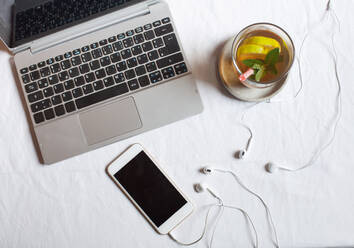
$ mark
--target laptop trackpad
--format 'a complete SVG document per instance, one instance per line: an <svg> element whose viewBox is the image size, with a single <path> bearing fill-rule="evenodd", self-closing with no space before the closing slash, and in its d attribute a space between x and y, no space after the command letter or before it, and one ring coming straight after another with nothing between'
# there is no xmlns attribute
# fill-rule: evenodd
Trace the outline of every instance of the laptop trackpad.
<svg viewBox="0 0 354 248"><path fill-rule="evenodd" d="M141 128L142 124L140 118L134 99L131 97L128 98L84 113L81 113L79 117L88 145L92 145L106 140L118 136L122 135L134 130Z"/></svg>

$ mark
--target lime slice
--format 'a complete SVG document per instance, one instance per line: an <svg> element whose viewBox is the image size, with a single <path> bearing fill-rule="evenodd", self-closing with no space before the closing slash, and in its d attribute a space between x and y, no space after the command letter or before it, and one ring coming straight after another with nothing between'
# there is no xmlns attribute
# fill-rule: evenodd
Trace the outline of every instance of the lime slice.
<svg viewBox="0 0 354 248"><path fill-rule="evenodd" d="M281 47L280 43L276 40L272 38L261 36L252 36L254 37L250 37L244 40L243 44L249 44L263 46L267 54L270 50L276 49L274 48L279 48L280 52L281 51Z"/></svg>

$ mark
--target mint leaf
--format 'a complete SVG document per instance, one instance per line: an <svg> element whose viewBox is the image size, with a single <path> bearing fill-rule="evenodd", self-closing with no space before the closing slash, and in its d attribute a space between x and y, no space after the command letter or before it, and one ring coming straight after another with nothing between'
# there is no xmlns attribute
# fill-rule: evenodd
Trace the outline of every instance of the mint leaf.
<svg viewBox="0 0 354 248"><path fill-rule="evenodd" d="M259 70L258 71L255 76L255 80L258 82L260 82L261 78L264 76L265 72L265 71L263 68Z"/></svg>
<svg viewBox="0 0 354 248"><path fill-rule="evenodd" d="M252 69L259 70L263 68L264 66L265 65L255 64L252 66Z"/></svg>
<svg viewBox="0 0 354 248"><path fill-rule="evenodd" d="M277 75L278 72L275 66L276 65L268 65L267 67L267 71L269 71L275 75Z"/></svg>
<svg viewBox="0 0 354 248"><path fill-rule="evenodd" d="M248 60L243 60L242 63L246 65L248 67L253 68L254 65L262 65L265 63L261 60L255 59L246 59ZM254 69L256 69L255 67Z"/></svg>
<svg viewBox="0 0 354 248"><path fill-rule="evenodd" d="M274 65L278 62L280 53L280 49L278 48L276 48L272 50L266 55L265 64L270 65Z"/></svg>

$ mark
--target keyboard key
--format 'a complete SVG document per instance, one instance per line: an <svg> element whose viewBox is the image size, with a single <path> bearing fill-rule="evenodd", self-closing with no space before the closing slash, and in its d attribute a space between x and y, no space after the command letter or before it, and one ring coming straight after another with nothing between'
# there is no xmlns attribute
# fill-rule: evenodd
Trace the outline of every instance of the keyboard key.
<svg viewBox="0 0 354 248"><path fill-rule="evenodd" d="M186 65L183 61L183 63L178 64L174 66L174 68L176 72L177 75L181 75L180 74L188 72L188 70Z"/></svg>
<svg viewBox="0 0 354 248"><path fill-rule="evenodd" d="M117 69L119 72L123 71L127 69L127 66L125 61L122 61L116 64Z"/></svg>
<svg viewBox="0 0 354 248"><path fill-rule="evenodd" d="M123 49L124 47L123 48L123 43L120 41L117 42L112 45L113 46L113 50L115 51L119 51Z"/></svg>
<svg viewBox="0 0 354 248"><path fill-rule="evenodd" d="M147 41L149 42L146 42L142 44L142 48L144 51L145 52L151 51L153 49L153 45L152 45L151 41Z"/></svg>
<svg viewBox="0 0 354 248"><path fill-rule="evenodd" d="M166 79L170 78L175 76L175 75L174 71L172 67L169 67L162 70L162 72L163 78Z"/></svg>
<svg viewBox="0 0 354 248"><path fill-rule="evenodd" d="M57 63L50 66L50 67L53 74L57 73L61 71L61 68L59 63Z"/></svg>
<svg viewBox="0 0 354 248"><path fill-rule="evenodd" d="M85 80L83 76L81 76L76 78L75 77L74 82L77 87L80 86L84 85L85 84Z"/></svg>
<svg viewBox="0 0 354 248"><path fill-rule="evenodd" d="M121 51L121 55L123 59L128 59L128 58L132 57L132 53L131 53L130 49L126 49L126 50Z"/></svg>
<svg viewBox="0 0 354 248"><path fill-rule="evenodd" d="M53 86L53 88L55 93L58 94L64 91L64 87L62 83L60 83Z"/></svg>
<svg viewBox="0 0 354 248"><path fill-rule="evenodd" d="M47 64L45 63L47 62L43 61L41 62L40 62L37 64L39 68L41 68L45 66Z"/></svg>
<svg viewBox="0 0 354 248"><path fill-rule="evenodd" d="M146 74L146 70L144 65L143 65L141 66L140 66L136 68L135 69L136 75L138 76L142 76L140 75Z"/></svg>
<svg viewBox="0 0 354 248"><path fill-rule="evenodd" d="M76 110L76 107L74 101L70 101L72 102L65 103L65 108L67 113L68 113L72 112Z"/></svg>
<svg viewBox="0 0 354 248"><path fill-rule="evenodd" d="M88 85L85 85L82 87L83 91L86 95L89 94L93 92L93 88L91 84L86 84Z"/></svg>
<svg viewBox="0 0 354 248"><path fill-rule="evenodd" d="M31 104L31 111L34 113L41 111L48 108L52 106L51 103L52 102L48 99L47 99Z"/></svg>
<svg viewBox="0 0 354 248"><path fill-rule="evenodd" d="M96 70L100 68L101 67L99 61L100 60L95 60L93 61L92 61L89 63L91 70Z"/></svg>
<svg viewBox="0 0 354 248"><path fill-rule="evenodd" d="M145 40L146 39L147 40L151 40L155 38L155 35L153 30L150 30L144 33Z"/></svg>
<svg viewBox="0 0 354 248"><path fill-rule="evenodd" d="M69 90L74 88L75 87L74 82L72 79L71 80L65 81L64 84L65 90Z"/></svg>
<svg viewBox="0 0 354 248"><path fill-rule="evenodd" d="M146 68L148 72L151 72L157 70L157 66L156 66L155 62L151 62L151 63L146 64Z"/></svg>
<svg viewBox="0 0 354 248"><path fill-rule="evenodd" d="M162 38L158 38L154 40L153 41L153 46L156 48L162 47L164 45L163 42Z"/></svg>
<svg viewBox="0 0 354 248"><path fill-rule="evenodd" d="M36 124L38 124L44 121L45 121L44 116L42 112L40 112L35 114L34 113L33 117Z"/></svg>
<svg viewBox="0 0 354 248"><path fill-rule="evenodd" d="M90 70L89 64L83 64L79 66L79 69L81 74L85 74L89 72Z"/></svg>
<svg viewBox="0 0 354 248"><path fill-rule="evenodd" d="M154 72L150 74L149 75L151 83L156 83L160 81L162 81L162 76L160 72L159 71L155 71L157 72Z"/></svg>
<svg viewBox="0 0 354 248"><path fill-rule="evenodd" d="M125 38L125 34L123 33L120 34L116 37L120 40L124 39Z"/></svg>
<svg viewBox="0 0 354 248"><path fill-rule="evenodd" d="M93 58L96 59L100 57L102 57L102 52L100 48L99 48L97 49L96 49L91 52Z"/></svg>
<svg viewBox="0 0 354 248"><path fill-rule="evenodd" d="M107 77L109 78L105 78L103 81L103 82L105 86L105 87L109 87L115 84L113 77Z"/></svg>
<svg viewBox="0 0 354 248"><path fill-rule="evenodd" d="M115 65L110 65L112 66L108 66L106 69L107 76L108 75L112 75L116 73L117 71Z"/></svg>
<svg viewBox="0 0 354 248"><path fill-rule="evenodd" d="M60 95L56 95L52 97L51 96L52 105L57 105L61 103L62 103L62 101Z"/></svg>
<svg viewBox="0 0 354 248"><path fill-rule="evenodd" d="M91 73L89 73L85 75L85 81L88 83L93 82L96 78L95 79L95 75L92 71Z"/></svg>
<svg viewBox="0 0 354 248"><path fill-rule="evenodd" d="M129 90L127 84L123 83L103 90L87 96L77 99L76 102L78 109L81 109L89 106L106 100L123 94L128 92Z"/></svg>
<svg viewBox="0 0 354 248"><path fill-rule="evenodd" d="M114 76L114 81L115 79L116 84L118 84L122 82L124 82L125 78L123 73L119 73Z"/></svg>
<svg viewBox="0 0 354 248"><path fill-rule="evenodd" d="M107 55L112 53L113 51L112 45L108 45L102 48L102 50L104 55Z"/></svg>
<svg viewBox="0 0 354 248"><path fill-rule="evenodd" d="M59 55L55 57L55 61L59 62L60 61L64 59L63 55Z"/></svg>
<svg viewBox="0 0 354 248"><path fill-rule="evenodd" d="M27 72L29 71L28 68L22 68L20 71L21 74L29 73Z"/></svg>
<svg viewBox="0 0 354 248"><path fill-rule="evenodd" d="M31 80L29 74L26 74L21 77L22 78L22 82L25 84L29 83Z"/></svg>
<svg viewBox="0 0 354 248"><path fill-rule="evenodd" d="M35 82L25 85L25 89L26 93L31 93L37 90L38 88L37 84L38 83Z"/></svg>
<svg viewBox="0 0 354 248"><path fill-rule="evenodd" d="M167 57L165 57L161 59L156 62L158 67L159 68L163 68L180 62L183 61L183 57L182 53L176 53L178 54L171 55Z"/></svg>
<svg viewBox="0 0 354 248"><path fill-rule="evenodd" d="M53 75L48 77L48 81L50 85L53 85L59 82L58 76L57 75Z"/></svg>
<svg viewBox="0 0 354 248"><path fill-rule="evenodd" d="M163 57L177 52L180 51L180 48L176 37L175 34L169 34L171 35L167 35L164 37L165 47L159 49L159 53L161 57Z"/></svg>
<svg viewBox="0 0 354 248"><path fill-rule="evenodd" d="M132 58L130 59L129 59L126 61L128 68L132 68L137 66L138 64L137 59L136 58Z"/></svg>
<svg viewBox="0 0 354 248"><path fill-rule="evenodd" d="M38 84L39 88L41 89L49 86L49 84L47 78L44 78L40 80L39 79Z"/></svg>
<svg viewBox="0 0 354 248"><path fill-rule="evenodd" d="M170 18L169 17L165 17L167 18L162 19L162 23L165 24L170 22Z"/></svg>
<svg viewBox="0 0 354 248"><path fill-rule="evenodd" d="M134 35L134 30L130 30L126 32L126 36L128 37Z"/></svg>
<svg viewBox="0 0 354 248"><path fill-rule="evenodd" d="M136 75L134 70L133 69L125 71L125 73L124 73L127 80L134 78Z"/></svg>
<svg viewBox="0 0 354 248"><path fill-rule="evenodd" d="M91 49L95 49L99 46L98 42L94 42L96 43L92 43L90 46Z"/></svg>
<svg viewBox="0 0 354 248"><path fill-rule="evenodd" d="M72 95L70 91L68 91L63 93L62 92L61 96L64 102L65 100L65 102L68 101L72 99Z"/></svg>
<svg viewBox="0 0 354 248"><path fill-rule="evenodd" d="M76 88L72 90L72 94L74 98L77 98L82 96L83 94L83 92L81 88Z"/></svg>
<svg viewBox="0 0 354 248"><path fill-rule="evenodd" d="M148 30L152 28L152 25L151 24L147 24L145 25L144 26L144 30Z"/></svg>
<svg viewBox="0 0 354 248"><path fill-rule="evenodd" d="M49 67L45 67L41 69L40 70L41 77L46 77L50 75L50 71Z"/></svg>
<svg viewBox="0 0 354 248"><path fill-rule="evenodd" d="M76 56L72 58L71 61L71 62L73 66L77 66L81 64L82 62L81 57L80 56Z"/></svg>
<svg viewBox="0 0 354 248"><path fill-rule="evenodd" d="M139 33L143 32L143 27L139 27L135 29L135 33Z"/></svg>
<svg viewBox="0 0 354 248"><path fill-rule="evenodd" d="M155 50L154 50L150 52L149 51L148 56L150 60L151 61L155 60L159 58L158 52Z"/></svg>
<svg viewBox="0 0 354 248"><path fill-rule="evenodd" d="M138 80L141 87L145 87L149 85L150 83L149 78L146 74L145 76L139 77Z"/></svg>
<svg viewBox="0 0 354 248"><path fill-rule="evenodd" d="M137 46L135 46L131 48L132 53L135 57L136 56L142 53L143 52L141 46L139 45Z"/></svg>
<svg viewBox="0 0 354 248"><path fill-rule="evenodd" d="M99 44L102 46L106 45L108 43L107 39L105 39L100 41L99 40Z"/></svg>
<svg viewBox="0 0 354 248"><path fill-rule="evenodd" d="M54 110L51 108L52 109L48 109L44 111L44 115L46 120L49 120L55 118Z"/></svg>
<svg viewBox="0 0 354 248"><path fill-rule="evenodd" d="M126 48L130 47L134 45L134 42L132 38L128 38L124 40L123 41L124 47Z"/></svg>
<svg viewBox="0 0 354 248"><path fill-rule="evenodd" d="M171 24L167 24L167 25L162 26L155 29L155 32L156 36L162 36L167 34L173 32L173 28Z"/></svg>
<svg viewBox="0 0 354 248"><path fill-rule="evenodd" d="M161 25L161 21L157 20L159 21L155 21L153 24L154 27L160 26Z"/></svg>
<svg viewBox="0 0 354 248"><path fill-rule="evenodd" d="M137 57L137 59L139 64L143 64L148 62L148 58L146 54L144 54Z"/></svg>
<svg viewBox="0 0 354 248"><path fill-rule="evenodd" d="M103 81L101 80L97 81L96 81L92 84L95 91L97 91L104 88Z"/></svg>
<svg viewBox="0 0 354 248"><path fill-rule="evenodd" d="M34 71L30 73L30 77L32 81L38 80L40 78L40 74L38 70L36 71Z"/></svg>
<svg viewBox="0 0 354 248"><path fill-rule="evenodd" d="M136 79L132 79L134 80L128 81L128 85L130 90L135 90L139 88L138 80Z"/></svg>
<svg viewBox="0 0 354 248"><path fill-rule="evenodd" d="M79 76L80 74L78 67L75 67L68 70L69 75L71 78Z"/></svg>
<svg viewBox="0 0 354 248"><path fill-rule="evenodd" d="M135 44L139 44L145 41L144 38L143 34L139 34L134 36L134 40Z"/></svg>
<svg viewBox="0 0 354 248"><path fill-rule="evenodd" d="M95 75L97 79L100 79L106 77L105 69L102 68L102 69L95 71Z"/></svg>
<svg viewBox="0 0 354 248"><path fill-rule="evenodd" d="M67 59L72 57L72 53L70 52L68 52L64 54L64 57Z"/></svg>
<svg viewBox="0 0 354 248"><path fill-rule="evenodd" d="M79 55L81 53L80 49L74 49L76 50L73 50L72 54L73 52L73 55Z"/></svg>
<svg viewBox="0 0 354 248"><path fill-rule="evenodd" d="M63 115L65 114L65 110L63 105L58 105L60 106L57 106L54 108L56 116L58 116L58 117Z"/></svg>
<svg viewBox="0 0 354 248"><path fill-rule="evenodd" d="M32 64L34 65L29 66L29 70L32 71L36 70L37 69L37 65L36 64Z"/></svg>
<svg viewBox="0 0 354 248"><path fill-rule="evenodd" d="M62 71L64 72L60 72L58 75L60 81L64 81L69 79L69 75L67 71Z"/></svg>
<svg viewBox="0 0 354 248"><path fill-rule="evenodd" d="M84 63L88 62L92 60L92 57L90 52L86 52L88 53L85 53L81 55L82 61Z"/></svg>
<svg viewBox="0 0 354 248"><path fill-rule="evenodd" d="M50 65L54 63L56 61L52 58L50 58L46 61L47 65Z"/></svg>
<svg viewBox="0 0 354 248"><path fill-rule="evenodd" d="M112 37L111 37L107 40L111 43L113 42L116 41L117 38L114 36Z"/></svg>
<svg viewBox="0 0 354 248"><path fill-rule="evenodd" d="M111 64L111 62L109 56L105 56L107 57L104 57L100 59L100 63L102 67L105 67Z"/></svg>
<svg viewBox="0 0 354 248"><path fill-rule="evenodd" d="M55 94L54 93L54 92L52 87L49 87L45 89L44 88L43 93L45 97L49 97Z"/></svg>
<svg viewBox="0 0 354 248"><path fill-rule="evenodd" d="M81 48L82 53L83 52L86 52L90 50L89 46L85 46Z"/></svg>
<svg viewBox="0 0 354 248"><path fill-rule="evenodd" d="M120 53L115 53L110 56L112 63L116 63L120 61L121 59Z"/></svg>

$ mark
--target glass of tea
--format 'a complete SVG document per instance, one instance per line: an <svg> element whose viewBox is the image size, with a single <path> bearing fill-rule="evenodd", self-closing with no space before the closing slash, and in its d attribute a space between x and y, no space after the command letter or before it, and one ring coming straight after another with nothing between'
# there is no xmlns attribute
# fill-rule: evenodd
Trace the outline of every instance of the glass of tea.
<svg viewBox="0 0 354 248"><path fill-rule="evenodd" d="M285 79L289 72L293 64L295 54L295 50L293 42L289 35L281 28L273 24L267 23L257 23L244 28L235 38L232 45L232 62L240 81L246 86L252 88L264 88L269 87Z"/></svg>

